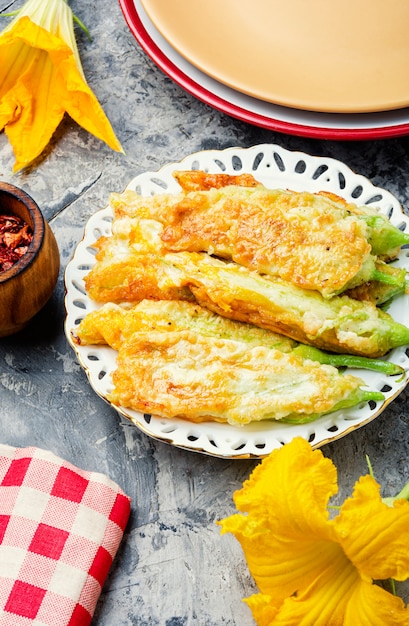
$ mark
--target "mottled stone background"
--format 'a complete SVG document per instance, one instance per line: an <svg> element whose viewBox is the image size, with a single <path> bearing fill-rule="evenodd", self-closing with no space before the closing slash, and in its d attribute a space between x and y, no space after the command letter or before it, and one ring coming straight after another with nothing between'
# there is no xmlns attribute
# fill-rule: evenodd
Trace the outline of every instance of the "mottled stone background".
<svg viewBox="0 0 409 626"><path fill-rule="evenodd" d="M0 341L0 442L16 446L35 445L46 448L85 469L105 472L133 498L132 516L123 543L97 607L93 622L94 626L187 626L250 626L254 621L241 599L255 590L238 544L229 536L221 537L214 521L233 512L232 496L257 462L219 459L177 449L151 439L124 420L93 392L64 335L64 296L63 273L91 215L106 204L110 191L121 191L134 175L177 161L192 152L236 146L247 147L260 143L275 143L286 148L340 159L355 171L395 194L405 207L409 206L409 138L356 142L315 140L271 132L243 123L211 108L180 89L154 65L131 36L117 1L72 0L72 9L89 28L92 40L78 29L78 43L86 77L111 121L127 154L114 153L67 118L59 126L48 149L29 171L12 175L13 155L4 133L0 133L0 179L22 187L39 203L59 242L62 266L59 282L51 301L23 333ZM395 493L409 478L407 393L402 393L377 420L323 449L339 468L340 499L349 494L356 479L367 471L365 457L368 453L386 496ZM16 9L22 3L0 0L0 11Z"/></svg>

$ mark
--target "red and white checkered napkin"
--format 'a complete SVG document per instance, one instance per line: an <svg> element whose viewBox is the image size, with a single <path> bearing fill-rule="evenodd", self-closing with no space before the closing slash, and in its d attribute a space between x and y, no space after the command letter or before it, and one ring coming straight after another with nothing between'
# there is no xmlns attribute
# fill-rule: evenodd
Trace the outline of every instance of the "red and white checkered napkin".
<svg viewBox="0 0 409 626"><path fill-rule="evenodd" d="M90 623L100 592L120 543L130 512L130 499L117 485L104 475L81 470L47 451L36 448L15 448L0 444L0 626L86 626Z"/></svg>

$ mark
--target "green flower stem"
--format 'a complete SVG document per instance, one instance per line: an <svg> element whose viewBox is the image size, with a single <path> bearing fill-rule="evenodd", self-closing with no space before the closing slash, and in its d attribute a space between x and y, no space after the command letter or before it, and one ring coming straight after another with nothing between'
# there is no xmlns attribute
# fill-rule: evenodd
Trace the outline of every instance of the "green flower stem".
<svg viewBox="0 0 409 626"><path fill-rule="evenodd" d="M362 402L370 402L368 401L380 402L384 401L385 397L381 392L357 388L349 394L349 396L335 405L329 412L333 412L338 410L351 408ZM303 416L298 414L290 415L280 420L282 423L295 424L302 424L311 422L326 414L327 413L317 413Z"/></svg>
<svg viewBox="0 0 409 626"><path fill-rule="evenodd" d="M375 479L374 474L373 468L369 457L370 456L366 455L366 460L370 476L374 479Z"/></svg>
<svg viewBox="0 0 409 626"><path fill-rule="evenodd" d="M372 253L378 256L386 255L391 251L400 246L409 244L409 234L402 231L391 223L383 214L373 214L359 215L358 217L365 220L370 230L370 234L368 239L372 247Z"/></svg>
<svg viewBox="0 0 409 626"><path fill-rule="evenodd" d="M403 488L397 495L394 499L404 499L409 500L409 483L407 483Z"/></svg>
<svg viewBox="0 0 409 626"><path fill-rule="evenodd" d="M397 287L398 288L402 288L402 281L398 278L400 277L385 273L379 270L380 269L375 269L372 274L371 279L386 284Z"/></svg>
<svg viewBox="0 0 409 626"><path fill-rule="evenodd" d="M346 367L362 369L367 369L384 373L388 375L404 375L404 369L396 364L384 360L345 354L335 354L327 353L315 347L302 344L300 344L292 351L303 358L317 361L322 364L332 365L336 367Z"/></svg>
<svg viewBox="0 0 409 626"><path fill-rule="evenodd" d="M91 41L91 37L90 33L88 29L82 21L73 13L72 12L72 17L74 22L83 30L89 40ZM14 11L6 13L0 13L0 17L14 17L18 15L20 13L21 9L19 9Z"/></svg>
<svg viewBox="0 0 409 626"><path fill-rule="evenodd" d="M76 24L82 29L87 36L87 37L91 42L91 37L90 33L88 29L82 21L74 14L73 15L73 19Z"/></svg>
<svg viewBox="0 0 409 626"><path fill-rule="evenodd" d="M400 499L409 500L409 481L396 496L390 497L382 498L382 501L389 506L393 506L394 501ZM370 476L376 481L372 465L370 459L368 455L366 455L366 460Z"/></svg>
<svg viewBox="0 0 409 626"><path fill-rule="evenodd" d="M391 507L393 507L396 500L404 499L409 501L409 482L405 484L405 485L397 495L393 497L390 497L382 498L382 502L386 504Z"/></svg>

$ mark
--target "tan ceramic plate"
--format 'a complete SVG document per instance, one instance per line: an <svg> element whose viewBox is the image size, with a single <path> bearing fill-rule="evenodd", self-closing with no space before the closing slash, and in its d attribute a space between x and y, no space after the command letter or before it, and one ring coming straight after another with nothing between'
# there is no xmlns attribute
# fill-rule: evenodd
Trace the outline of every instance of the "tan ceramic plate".
<svg viewBox="0 0 409 626"><path fill-rule="evenodd" d="M409 2L394 0L343 0L342 4L322 0L213 0L196 0L188 3L184 0L141 0L147 14L157 29L173 48L197 68L218 81L243 93L268 102L310 111L349 113L385 111L409 106L409 38L406 33L409 22Z"/></svg>

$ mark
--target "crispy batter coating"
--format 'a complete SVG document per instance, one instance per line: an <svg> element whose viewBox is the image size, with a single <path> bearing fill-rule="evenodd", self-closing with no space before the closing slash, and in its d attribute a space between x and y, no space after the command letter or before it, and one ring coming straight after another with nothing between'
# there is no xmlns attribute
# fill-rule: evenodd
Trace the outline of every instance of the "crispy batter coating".
<svg viewBox="0 0 409 626"><path fill-rule="evenodd" d="M189 170L185 171L176 171L172 174L184 192L207 190L214 188L219 188L233 185L247 187L256 187L260 185L253 175L245 173L238 175L232 175L221 173L214 174L205 172L200 170Z"/></svg>
<svg viewBox="0 0 409 626"><path fill-rule="evenodd" d="M160 223L154 220L137 217L132 219L123 215L115 220L112 227L112 237L100 237L94 246L97 250L96 262L84 280L86 291L93 300L100 303L112 302L116 303L127 302L138 302L144 298L159 299L193 300L193 296L187 287L179 286L176 276L172 276L170 268L165 267L158 256L163 250L160 237L163 227Z"/></svg>
<svg viewBox="0 0 409 626"><path fill-rule="evenodd" d="M73 340L80 345L106 344L118 350L122 341L126 341L135 333L155 331L166 332L188 330L206 336L233 340L242 342L249 346L262 346L278 349L284 352L290 352L298 344L289 338L266 329L260 328L253 325L229 319L216 314L195 303L183 301L164 301L144 300L134 305L129 306L107 303L100 308L87 314L73 333Z"/></svg>
<svg viewBox="0 0 409 626"><path fill-rule="evenodd" d="M129 205L124 204L126 196L120 196L120 210L113 224L113 235L97 242L97 261L85 280L86 288L91 298L99 302L138 302L144 299L197 301L203 306L223 316L264 327L303 343L314 345L325 350L370 357L384 356L392 347L409 342L403 326L390 323L394 321L369 302L358 302L346 295L324 298L318 291L301 289L282 279L270 279L237 263L225 263L205 253L185 252L167 253L163 241L164 224L152 217L153 207L145 208L151 202L150 198L136 200L145 204L137 210L132 193ZM370 285L361 289L357 296L364 298L391 294L388 289L374 290ZM153 196L152 201L158 201L158 207L162 206L162 197Z"/></svg>
<svg viewBox="0 0 409 626"><path fill-rule="evenodd" d="M169 418L180 417L195 422L213 420L238 425L260 420L299 417L313 418L336 409L350 398L363 382L354 376L340 375L337 369L331 366L324 366L312 361L304 361L297 356L261 346L251 348L244 342L208 337L189 331L159 332L152 331L148 333L135 333L119 347L116 370L113 374L114 390L108 398L115 404Z"/></svg>
<svg viewBox="0 0 409 626"><path fill-rule="evenodd" d="M86 290L91 298L99 303L110 302L118 303L125 302L137 302L145 298L158 299L192 300L194 299L188 287L179 286L167 273L167 269L157 255L135 253L131 251L128 255L117 259L113 255L111 259L105 258L103 263L95 265L85 279Z"/></svg>
<svg viewBox="0 0 409 626"><path fill-rule="evenodd" d="M223 316L253 324L285 335L299 342L313 345L327 351L365 356L374 358L385 355L391 348L409 343L409 329L395 321L387 314L370 302L361 302L344 295L327 300L317 292L308 292L283 281L269 279L236 264L223 262L206 254L183 252L165 255L166 263L172 263L185 274L185 284L189 286L197 301L203 306Z"/></svg>
<svg viewBox="0 0 409 626"><path fill-rule="evenodd" d="M354 299L362 301L367 301L379 306L389 302L397 295L408 293L408 285L406 279L406 269L387 264L378 260L375 265L383 274L393 277L394 281L389 284L376 281L369 281L346 291L345 294Z"/></svg>
<svg viewBox="0 0 409 626"><path fill-rule="evenodd" d="M267 189L250 174L234 175L193 172L174 172L182 193L143 197L131 191L110 196L114 215L111 237L101 237L96 243L96 262L84 281L89 297L105 306L87 315L72 336L78 344L107 344L118 351L117 368L113 374L114 389L109 398L115 404L169 418L180 417L197 423L208 419L237 425L265 419L302 421L373 398L378 401L383 394L361 390L362 381L354 376L340 374L337 369L302 356L294 347L298 341L329 351L369 357L381 357L393 347L409 343L409 330L375 306L405 288L405 271L383 265L373 252L376 246L388 256L396 249L401 234L373 211L359 208L334 195Z"/></svg>
<svg viewBox="0 0 409 626"><path fill-rule="evenodd" d="M166 301L173 292L175 300L182 300L177 294L186 294L185 301L190 298L209 310L229 319L240 321L273 331L299 342L312 345L327 351L377 358L384 355L392 348L409 342L409 329L393 320L390 316L370 302L355 300L345 295L335 297L329 300L322 297L318 292L306 291L278 279L271 280L234 263L225 262L203 253L180 252L167 254L162 257L152 255L151 273L140 289L134 290L128 302L137 302L135 295L143 292L143 298Z"/></svg>
<svg viewBox="0 0 409 626"><path fill-rule="evenodd" d="M138 215L148 215L165 225L161 237L163 246L169 251L205 251L274 277L279 277L305 289L316 290L328 297L366 281L370 278L374 263L371 253L371 247L367 240L367 227L365 222L349 211L349 205L335 202L332 198L317 194L268 189L261 185L250 187L235 185L223 186L222 180L219 187L176 194L160 194L146 198L128 190L123 194L112 194L111 201L116 215L134 217Z"/></svg>
<svg viewBox="0 0 409 626"><path fill-rule="evenodd" d="M324 365L298 351L299 344L287 338L267 330L219 316L196 304L180 301L158 301L146 300L132 306L107 303L97 310L88 313L73 333L73 339L79 344L107 344L118 351L118 368L113 374L114 389L108 398L115 403L136 410L153 412L163 417L179 417L197 422L204 420L226 421L238 425L261 419L289 419L293 421L310 421L322 413L351 406L370 399L380 400L380 394L364 391L358 378L338 374L335 368Z"/></svg>

